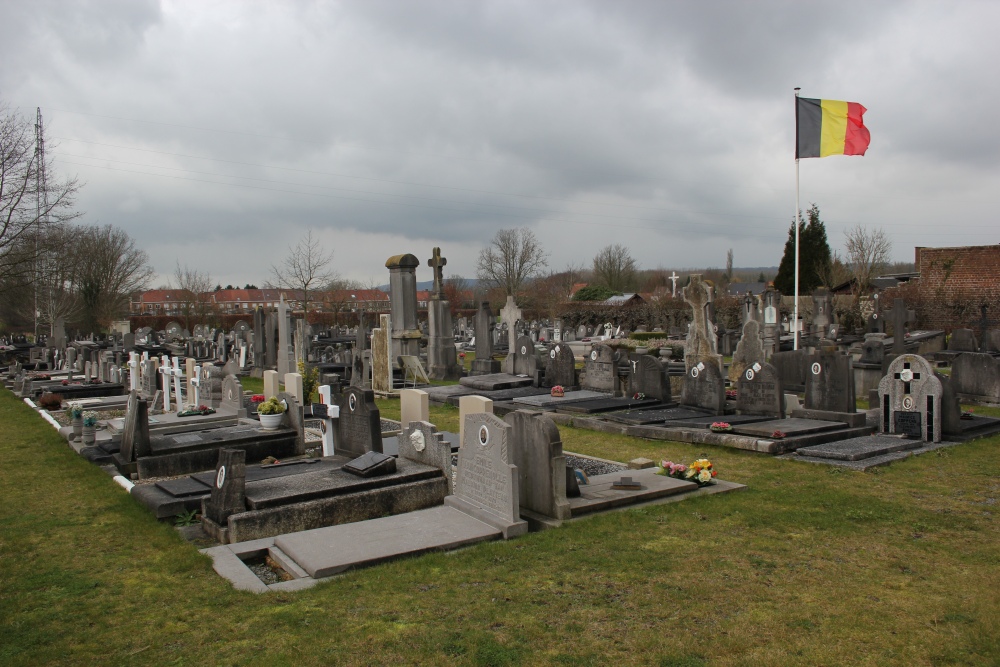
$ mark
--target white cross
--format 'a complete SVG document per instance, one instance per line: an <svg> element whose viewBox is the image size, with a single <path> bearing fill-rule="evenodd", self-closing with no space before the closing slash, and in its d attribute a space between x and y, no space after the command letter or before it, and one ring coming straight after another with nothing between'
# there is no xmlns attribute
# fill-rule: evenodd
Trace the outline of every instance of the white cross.
<svg viewBox="0 0 1000 667"><path fill-rule="evenodd" d="M161 360L161 364L158 371L163 377L162 386L163 384L163 409L164 413L169 413L171 404L170 371L170 359L168 355L162 355Z"/></svg>
<svg viewBox="0 0 1000 667"><path fill-rule="evenodd" d="M668 277L672 282L672 297L676 298L676 291L677 281L679 277L676 273L672 271L672 275Z"/></svg>
<svg viewBox="0 0 1000 667"><path fill-rule="evenodd" d="M321 420L322 428L323 456L333 456L335 452L335 445L334 430L335 419L339 418L339 406L333 404L331 388L329 385L323 385L318 388L321 402L327 406L327 417Z"/></svg>
<svg viewBox="0 0 1000 667"><path fill-rule="evenodd" d="M190 383L194 388L194 397L192 406L196 408L200 403L201 366L197 364L194 368L194 376L190 379Z"/></svg>
<svg viewBox="0 0 1000 667"><path fill-rule="evenodd" d="M183 374L180 368L179 358L175 356L173 359L173 366L170 373L173 379L174 387L176 398L176 404L179 412L182 408L182 394L181 390L182 386L181 382L181 378Z"/></svg>
<svg viewBox="0 0 1000 667"><path fill-rule="evenodd" d="M128 362L130 378L130 390L138 390L139 381L138 374L138 368L139 362L137 353L133 352L130 352Z"/></svg>

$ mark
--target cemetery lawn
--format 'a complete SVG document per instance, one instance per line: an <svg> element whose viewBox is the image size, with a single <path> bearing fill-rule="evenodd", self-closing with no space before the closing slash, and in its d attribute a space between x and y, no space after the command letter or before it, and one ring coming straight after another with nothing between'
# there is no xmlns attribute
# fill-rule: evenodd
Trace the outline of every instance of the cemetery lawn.
<svg viewBox="0 0 1000 667"><path fill-rule="evenodd" d="M654 442L561 427L565 449L621 461L640 456L686 462L707 454L725 479L749 485L744 491L606 514L507 542L483 544L449 554L433 554L348 573L301 592L259 595L237 592L169 525L157 522L102 471L72 452L50 426L8 391L0 390L0 456L5 468L0 483L0 665L288 665L452 664L457 665L997 665L1000 661L1000 523L997 518L1000 477L999 437L947 448L867 473L774 459L765 455L698 445ZM442 428L457 429L457 409L434 407L430 417ZM378 401L388 418L394 402Z"/></svg>

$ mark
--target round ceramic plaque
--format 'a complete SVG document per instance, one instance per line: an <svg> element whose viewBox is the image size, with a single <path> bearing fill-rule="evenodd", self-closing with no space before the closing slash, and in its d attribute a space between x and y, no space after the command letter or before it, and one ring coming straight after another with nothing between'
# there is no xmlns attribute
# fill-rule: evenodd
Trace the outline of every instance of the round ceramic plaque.
<svg viewBox="0 0 1000 667"><path fill-rule="evenodd" d="M556 357L556 349L554 349L550 351L550 357L551 359L555 359Z"/></svg>
<svg viewBox="0 0 1000 667"><path fill-rule="evenodd" d="M216 484L217 489L222 489L223 485L225 481L226 473L226 466L221 466L217 473Z"/></svg>
<svg viewBox="0 0 1000 667"><path fill-rule="evenodd" d="M818 363L813 363L811 367L811 371L814 375L818 375L820 374L822 369L821 364L817 362Z"/></svg>
<svg viewBox="0 0 1000 667"><path fill-rule="evenodd" d="M352 393L349 397L348 404L349 402L349 408L351 412L355 412L357 402L356 395Z"/></svg>
<svg viewBox="0 0 1000 667"><path fill-rule="evenodd" d="M692 378L696 378L699 376L700 372L698 368L694 366L691 370L691 374L690 372Z"/></svg>
<svg viewBox="0 0 1000 667"><path fill-rule="evenodd" d="M598 354L596 350L594 351L592 351L590 356L592 361L596 361L597 357L598 359Z"/></svg>
<svg viewBox="0 0 1000 667"><path fill-rule="evenodd" d="M753 369L751 368L746 370L745 375L746 380L751 381L753 380L755 374Z"/></svg>
<svg viewBox="0 0 1000 667"><path fill-rule="evenodd" d="M900 379L904 382L911 382L913 379L913 371L910 369L903 369L900 373Z"/></svg>
<svg viewBox="0 0 1000 667"><path fill-rule="evenodd" d="M913 406L913 400L911 396L904 396L902 402L902 406L904 410L908 411L912 410Z"/></svg>
<svg viewBox="0 0 1000 667"><path fill-rule="evenodd" d="M484 446L489 443L489 430L486 425L482 425L479 430L478 436L480 444Z"/></svg>

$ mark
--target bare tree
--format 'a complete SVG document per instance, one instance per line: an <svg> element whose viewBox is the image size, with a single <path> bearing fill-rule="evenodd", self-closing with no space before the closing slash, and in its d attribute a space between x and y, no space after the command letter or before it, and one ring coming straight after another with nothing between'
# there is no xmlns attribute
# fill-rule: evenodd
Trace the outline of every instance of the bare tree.
<svg viewBox="0 0 1000 667"><path fill-rule="evenodd" d="M867 229L859 224L846 232L845 246L847 254L847 263L851 277L855 280L854 293L857 300L861 295L871 292L873 279L885 270L890 258L892 244L890 239L883 229Z"/></svg>
<svg viewBox="0 0 1000 667"><path fill-rule="evenodd" d="M727 252L726 266L725 281L727 285L732 283L733 279L734 263L734 253L731 247Z"/></svg>
<svg viewBox="0 0 1000 667"><path fill-rule="evenodd" d="M833 252L831 256L830 261L818 267L816 273L819 279L821 286L831 291L836 287L849 280L852 276L849 266L845 264L838 252Z"/></svg>
<svg viewBox="0 0 1000 667"><path fill-rule="evenodd" d="M149 264L149 257L126 232L110 225L76 228L77 234L76 251L79 257L76 281L82 301L83 319L83 328L95 331L104 329L114 320L127 312L130 298L133 293L145 289L154 272Z"/></svg>
<svg viewBox="0 0 1000 667"><path fill-rule="evenodd" d="M505 295L517 297L528 281L539 273L547 264L547 255L532 231L526 227L516 228L499 230L487 246L480 251L477 268L477 277L489 287L501 289Z"/></svg>
<svg viewBox="0 0 1000 667"><path fill-rule="evenodd" d="M594 278L597 283L617 292L623 292L635 289L637 266L628 249L620 244L613 244L602 249L593 259L593 270Z"/></svg>
<svg viewBox="0 0 1000 667"><path fill-rule="evenodd" d="M303 315L307 317L310 293L335 281L336 275L331 266L333 252L325 252L318 238L314 238L310 229L295 247L289 247L289 253L280 265L272 265L271 269L277 286L286 289L300 290L302 294Z"/></svg>
<svg viewBox="0 0 1000 667"><path fill-rule="evenodd" d="M182 301L180 305L185 327L190 330L192 326L192 319L203 322L212 309L211 296L213 279L210 275L190 268L186 264L182 267L178 260L173 275L174 288L179 291Z"/></svg>
<svg viewBox="0 0 1000 667"><path fill-rule="evenodd" d="M72 209L78 187L76 180L56 181L51 161L46 157L42 162L37 149L34 125L0 101L0 287L7 287L11 277L36 273L35 259L40 247L34 241L42 236L42 227L68 221L80 215Z"/></svg>

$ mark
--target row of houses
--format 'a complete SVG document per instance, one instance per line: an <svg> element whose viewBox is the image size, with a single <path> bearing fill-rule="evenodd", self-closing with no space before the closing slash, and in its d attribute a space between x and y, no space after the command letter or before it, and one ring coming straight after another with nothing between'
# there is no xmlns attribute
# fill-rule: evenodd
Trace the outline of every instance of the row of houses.
<svg viewBox="0 0 1000 667"><path fill-rule="evenodd" d="M178 289L154 289L137 294L130 303L130 312L134 315L163 315L172 316L200 310L210 310L226 314L250 313L258 307L275 308L283 298L293 309L302 309L306 297L302 290L286 289L223 289L198 294ZM387 292L376 289L358 289L308 292L309 309L333 312L386 312L389 308L390 301Z"/></svg>

